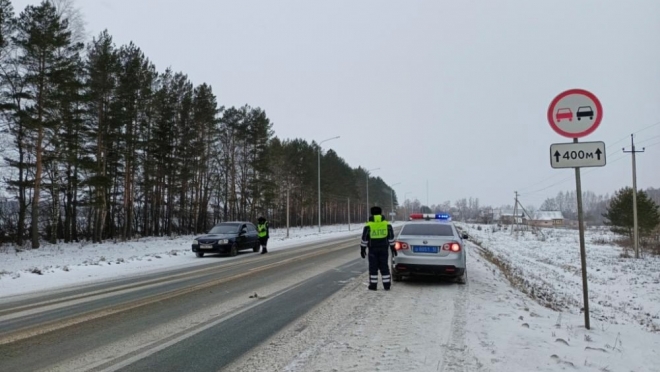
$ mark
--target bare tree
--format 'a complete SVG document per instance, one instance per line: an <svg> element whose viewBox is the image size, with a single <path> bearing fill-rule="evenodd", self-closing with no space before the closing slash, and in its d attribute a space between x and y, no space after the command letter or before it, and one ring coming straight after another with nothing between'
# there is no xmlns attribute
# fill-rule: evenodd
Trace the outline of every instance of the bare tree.
<svg viewBox="0 0 660 372"><path fill-rule="evenodd" d="M80 8L76 7L75 0L48 0L55 7L57 15L62 19L68 20L68 28L71 33L71 41L74 43L85 43L89 38L85 28L86 22Z"/></svg>

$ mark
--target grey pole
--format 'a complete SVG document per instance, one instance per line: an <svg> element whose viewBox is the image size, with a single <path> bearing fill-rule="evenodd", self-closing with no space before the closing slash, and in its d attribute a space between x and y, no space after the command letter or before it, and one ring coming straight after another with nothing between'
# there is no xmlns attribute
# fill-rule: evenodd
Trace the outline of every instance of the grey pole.
<svg viewBox="0 0 660 372"><path fill-rule="evenodd" d="M584 220L582 204L582 197L580 167L575 167L576 184L577 204L579 231L579 239L581 262L583 289L583 298L585 325L585 329L590 329L589 300L588 297L587 269L584 226ZM578 142L578 138L574 138L574 143Z"/></svg>
<svg viewBox="0 0 660 372"><path fill-rule="evenodd" d="M367 207L366 205L367 213L367 220L370 212L369 195L369 176L371 171L379 170L381 168L375 168L366 171L366 197Z"/></svg>
<svg viewBox="0 0 660 372"><path fill-rule="evenodd" d="M391 213L395 212L394 211L393 198L393 187L397 185L401 184L401 181L390 186L391 196ZM393 214L389 217L391 217L392 221L394 221L394 216Z"/></svg>
<svg viewBox="0 0 660 372"><path fill-rule="evenodd" d="M318 228L319 234L321 231L321 183L320 168L320 164L321 144L323 143L331 140L340 138L340 136L336 136L336 137L329 138L320 142L319 141L318 158Z"/></svg>
<svg viewBox="0 0 660 372"><path fill-rule="evenodd" d="M624 153L632 153L633 195L633 242L635 253L635 258L640 258L639 245L638 218L637 207L637 194L636 171L636 153L641 153L645 151L645 147L641 150L636 150L634 142L634 136L635 135L631 134L631 151L627 151L624 149Z"/></svg>
<svg viewBox="0 0 660 372"><path fill-rule="evenodd" d="M405 216L404 216L407 221L408 219L408 212L407 207L408 203L406 203L407 199L407 195L413 193L411 192L406 192L404 195L404 200Z"/></svg>

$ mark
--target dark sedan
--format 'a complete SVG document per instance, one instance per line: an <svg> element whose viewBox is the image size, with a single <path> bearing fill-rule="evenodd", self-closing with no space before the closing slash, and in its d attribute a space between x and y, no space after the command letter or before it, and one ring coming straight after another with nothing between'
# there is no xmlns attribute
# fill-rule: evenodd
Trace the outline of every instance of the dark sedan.
<svg viewBox="0 0 660 372"><path fill-rule="evenodd" d="M251 222L227 222L221 223L212 228L207 234L194 238L192 245L192 250L198 257L202 257L207 253L218 253L227 254L235 257L240 250L252 249L253 252L259 252L260 248L256 226Z"/></svg>

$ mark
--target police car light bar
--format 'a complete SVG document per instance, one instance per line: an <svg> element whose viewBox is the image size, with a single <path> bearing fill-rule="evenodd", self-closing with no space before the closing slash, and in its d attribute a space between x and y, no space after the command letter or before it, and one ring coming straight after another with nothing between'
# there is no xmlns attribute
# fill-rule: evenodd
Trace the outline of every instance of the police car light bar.
<svg viewBox="0 0 660 372"><path fill-rule="evenodd" d="M452 217L448 214L444 213L438 214L420 213L410 214L410 220L419 219L424 219L429 220L433 219L438 220L443 220L450 221Z"/></svg>

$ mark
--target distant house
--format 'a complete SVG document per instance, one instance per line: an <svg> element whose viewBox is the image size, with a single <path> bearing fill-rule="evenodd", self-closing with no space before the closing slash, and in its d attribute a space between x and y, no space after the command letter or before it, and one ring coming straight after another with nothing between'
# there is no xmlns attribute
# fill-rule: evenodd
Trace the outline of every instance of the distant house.
<svg viewBox="0 0 660 372"><path fill-rule="evenodd" d="M545 227L560 227L564 226L564 217L561 211L536 211L528 223L530 226Z"/></svg>
<svg viewBox="0 0 660 372"><path fill-rule="evenodd" d="M528 219L529 221L529 217L521 208L517 210L501 210L499 214L499 223L504 224L524 224Z"/></svg>

